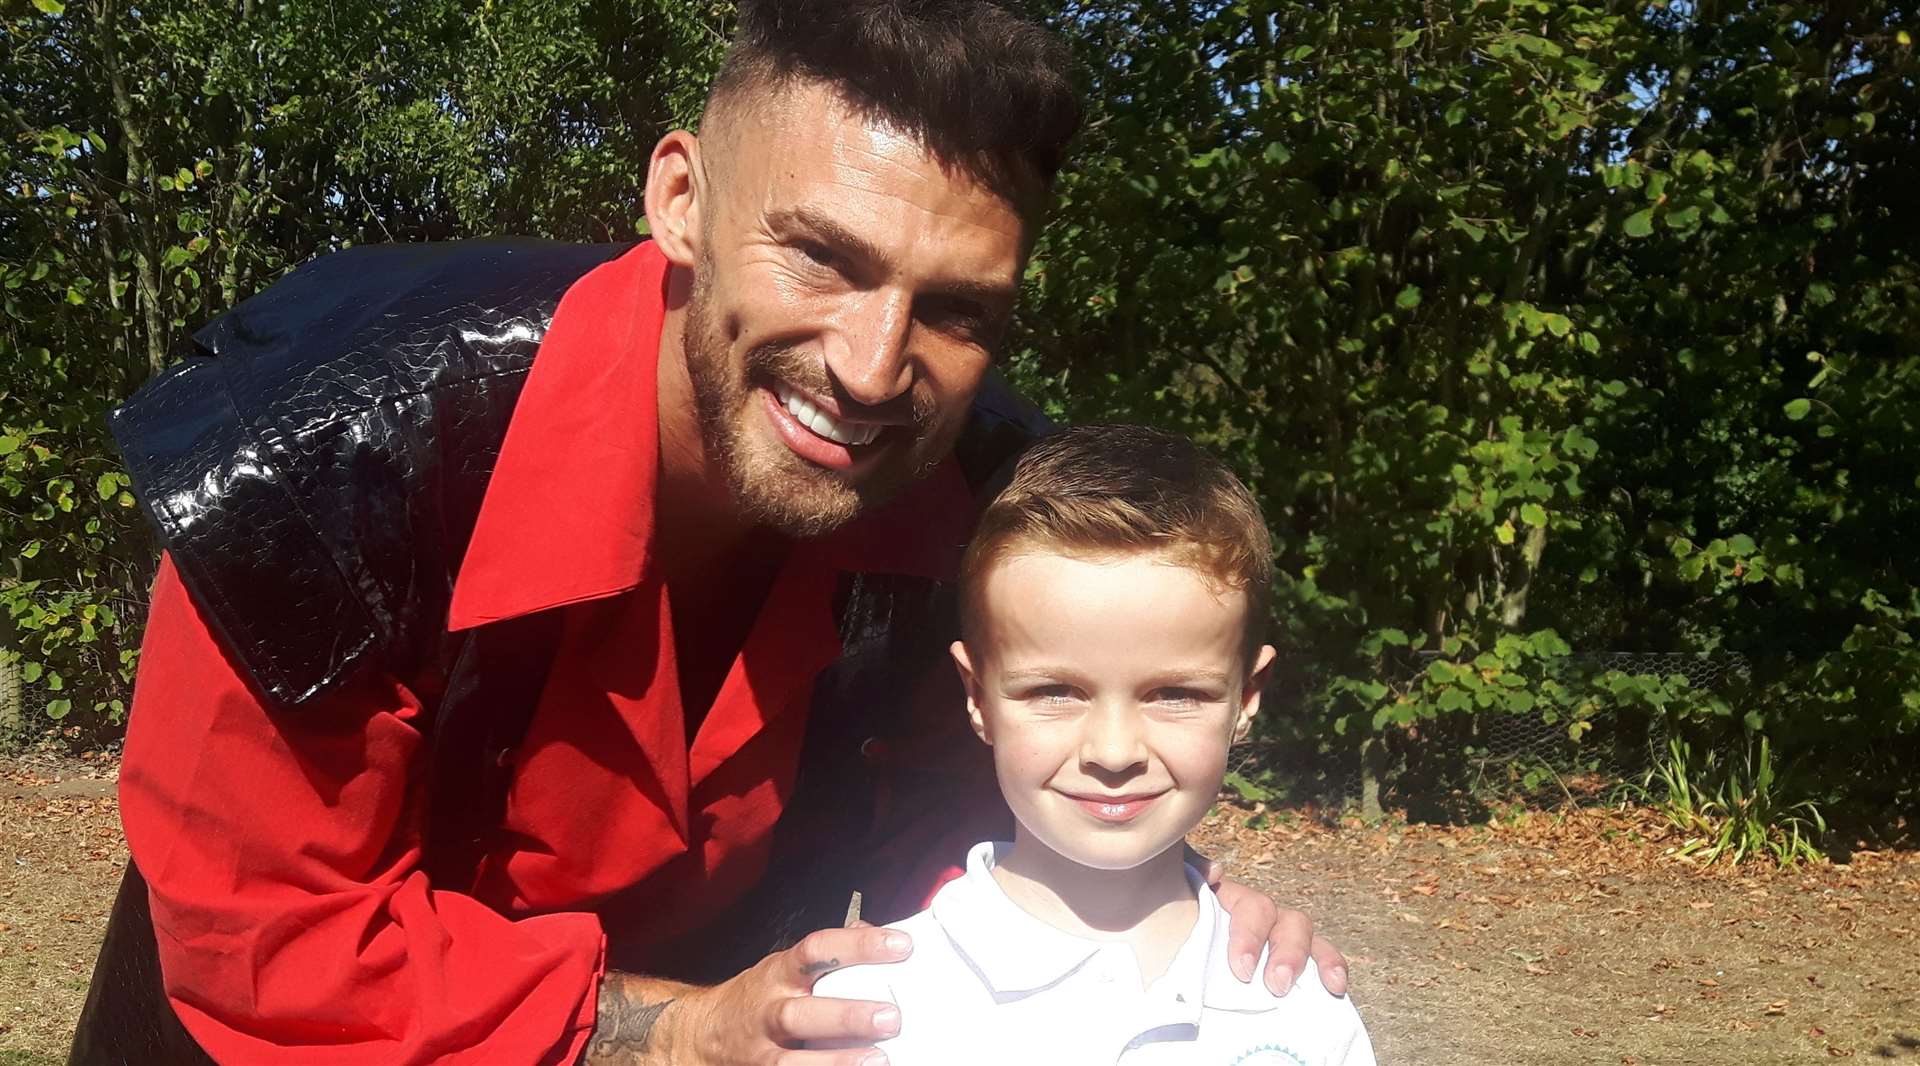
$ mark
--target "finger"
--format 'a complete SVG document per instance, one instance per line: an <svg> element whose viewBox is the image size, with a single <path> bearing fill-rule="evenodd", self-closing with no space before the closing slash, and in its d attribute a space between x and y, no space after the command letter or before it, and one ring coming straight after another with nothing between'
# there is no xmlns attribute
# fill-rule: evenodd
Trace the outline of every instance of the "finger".
<svg viewBox="0 0 1920 1066"><path fill-rule="evenodd" d="M1303 913L1293 910L1280 910L1267 940L1268 957L1264 977L1265 985L1274 995L1284 996L1291 990L1298 975L1303 971L1313 939L1311 920Z"/></svg>
<svg viewBox="0 0 1920 1066"><path fill-rule="evenodd" d="M873 1048L850 1048L835 1050L816 1049L783 1051L774 1061L778 1066L884 1066L889 1061L884 1052Z"/></svg>
<svg viewBox="0 0 1920 1066"><path fill-rule="evenodd" d="M1223 881L1216 891L1217 898L1229 915L1228 959L1231 971L1242 982L1252 981L1261 950L1265 947L1279 910L1265 895L1232 881ZM1305 958L1306 939L1302 938L1295 967Z"/></svg>
<svg viewBox="0 0 1920 1066"><path fill-rule="evenodd" d="M776 1044L791 1045L806 1042L830 1043L838 1047L871 1047L875 1042L897 1036L900 1031L900 1012L891 1003L812 996L791 996L782 1001L775 1010L773 1032Z"/></svg>
<svg viewBox="0 0 1920 1066"><path fill-rule="evenodd" d="M1348 967L1343 954L1323 937L1314 936L1311 954L1324 986L1332 995L1345 996L1348 989Z"/></svg>
<svg viewBox="0 0 1920 1066"><path fill-rule="evenodd" d="M911 953L911 939L904 932L883 928L825 929L814 932L780 955L783 970L780 976L790 985L802 991L810 990L814 981L826 973L849 966L900 961Z"/></svg>

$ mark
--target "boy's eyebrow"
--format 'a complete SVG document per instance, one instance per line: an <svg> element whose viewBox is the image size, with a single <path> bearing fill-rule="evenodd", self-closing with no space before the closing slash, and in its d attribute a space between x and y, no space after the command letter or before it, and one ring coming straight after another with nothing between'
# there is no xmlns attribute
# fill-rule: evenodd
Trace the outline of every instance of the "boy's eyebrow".
<svg viewBox="0 0 1920 1066"><path fill-rule="evenodd" d="M1198 667L1191 669L1176 668L1152 676L1149 683L1158 685L1207 683L1225 686L1231 679L1231 673L1213 668ZM1001 672L1002 681L1017 682L1036 680L1066 681L1078 675L1076 671L1058 667L1038 666L1012 669Z"/></svg>
<svg viewBox="0 0 1920 1066"><path fill-rule="evenodd" d="M1154 676L1153 683L1160 684L1183 683L1209 683L1219 685L1226 685L1232 677L1228 672L1210 668L1196 668L1191 670L1183 669L1171 670Z"/></svg>
<svg viewBox="0 0 1920 1066"><path fill-rule="evenodd" d="M1054 667L1041 666L1006 670L1001 674L1002 680L1016 682L1034 680L1060 680L1071 675L1072 671Z"/></svg>

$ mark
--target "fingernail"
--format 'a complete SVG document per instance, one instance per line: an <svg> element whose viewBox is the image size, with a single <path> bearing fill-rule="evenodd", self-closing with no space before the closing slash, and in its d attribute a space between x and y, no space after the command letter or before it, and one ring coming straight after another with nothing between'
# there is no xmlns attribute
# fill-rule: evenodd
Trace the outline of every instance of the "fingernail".
<svg viewBox="0 0 1920 1066"><path fill-rule="evenodd" d="M873 1025L883 1036L890 1037L898 1034L900 1026L900 1016L896 1007L884 1007L875 1011L872 1016Z"/></svg>
<svg viewBox="0 0 1920 1066"><path fill-rule="evenodd" d="M875 1050L860 1060L860 1066L885 1066L889 1061L886 1055L882 1052Z"/></svg>
<svg viewBox="0 0 1920 1066"><path fill-rule="evenodd" d="M1256 956L1252 953L1244 953L1238 956L1233 967L1237 977L1243 981L1252 979L1257 961Z"/></svg>
<svg viewBox="0 0 1920 1066"><path fill-rule="evenodd" d="M1336 995L1344 995L1347 987L1348 975L1345 966L1336 966L1329 969L1329 980L1331 985L1337 987Z"/></svg>
<svg viewBox="0 0 1920 1066"><path fill-rule="evenodd" d="M910 938L903 934L897 933L891 933L885 937L883 943L887 950L894 955L903 956L909 953L911 946Z"/></svg>
<svg viewBox="0 0 1920 1066"><path fill-rule="evenodd" d="M1283 965L1271 968L1268 981L1269 987L1276 995L1284 996L1291 990L1294 980L1294 974L1291 968Z"/></svg>

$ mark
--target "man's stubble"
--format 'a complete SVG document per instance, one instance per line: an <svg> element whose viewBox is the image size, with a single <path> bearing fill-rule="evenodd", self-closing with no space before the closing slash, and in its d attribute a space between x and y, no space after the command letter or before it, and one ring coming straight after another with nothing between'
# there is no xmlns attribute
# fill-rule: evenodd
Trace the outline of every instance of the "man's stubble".
<svg viewBox="0 0 1920 1066"><path fill-rule="evenodd" d="M711 297L712 264L704 261L696 268L686 307L683 351L706 462L724 474L734 508L752 523L791 537L810 538L826 535L891 498L936 467L958 434L963 412L954 412L942 427L932 397L917 384L909 394L910 426L888 428L887 435L906 434L910 439L887 441L888 454L858 481L801 460L776 441L756 450L746 441L745 420L760 416L750 409L757 388L780 382L819 396L835 392L819 362L790 345L773 344L749 349L738 369L730 365L727 341Z"/></svg>

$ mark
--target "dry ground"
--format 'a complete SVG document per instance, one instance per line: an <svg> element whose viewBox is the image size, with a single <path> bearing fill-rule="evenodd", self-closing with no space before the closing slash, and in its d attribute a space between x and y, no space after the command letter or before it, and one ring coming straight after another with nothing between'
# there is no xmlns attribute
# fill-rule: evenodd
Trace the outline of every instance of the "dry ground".
<svg viewBox="0 0 1920 1066"><path fill-rule="evenodd" d="M1606 1064L1742 1066L1847 1058L1920 1062L1920 855L1856 852L1847 866L1824 864L1792 870L1700 868L1674 860L1662 821L1646 810L1583 809L1563 813L1529 812L1497 824L1466 827L1322 825L1287 815L1259 830L1248 829L1245 811L1221 810L1202 831L1208 848L1286 904L1305 910L1351 958L1356 999L1383 1062L1435 1066Z"/></svg>
<svg viewBox="0 0 1920 1066"><path fill-rule="evenodd" d="M1857 852L1847 866L1822 865L1793 871L1701 870L1671 859L1660 822L1644 811L1535 812L1472 828L1331 824L1283 811L1260 829L1247 828L1248 812L1224 807L1203 827L1201 842L1253 882L1310 913L1351 958L1357 999L1384 1063L1406 1066L1570 1066L1590 1064L1742 1066L1848 1058L1920 1062L1920 854ZM124 858L112 789L115 767L109 758L79 761L41 756L0 760L0 1066L41 1066L61 1062Z"/></svg>

